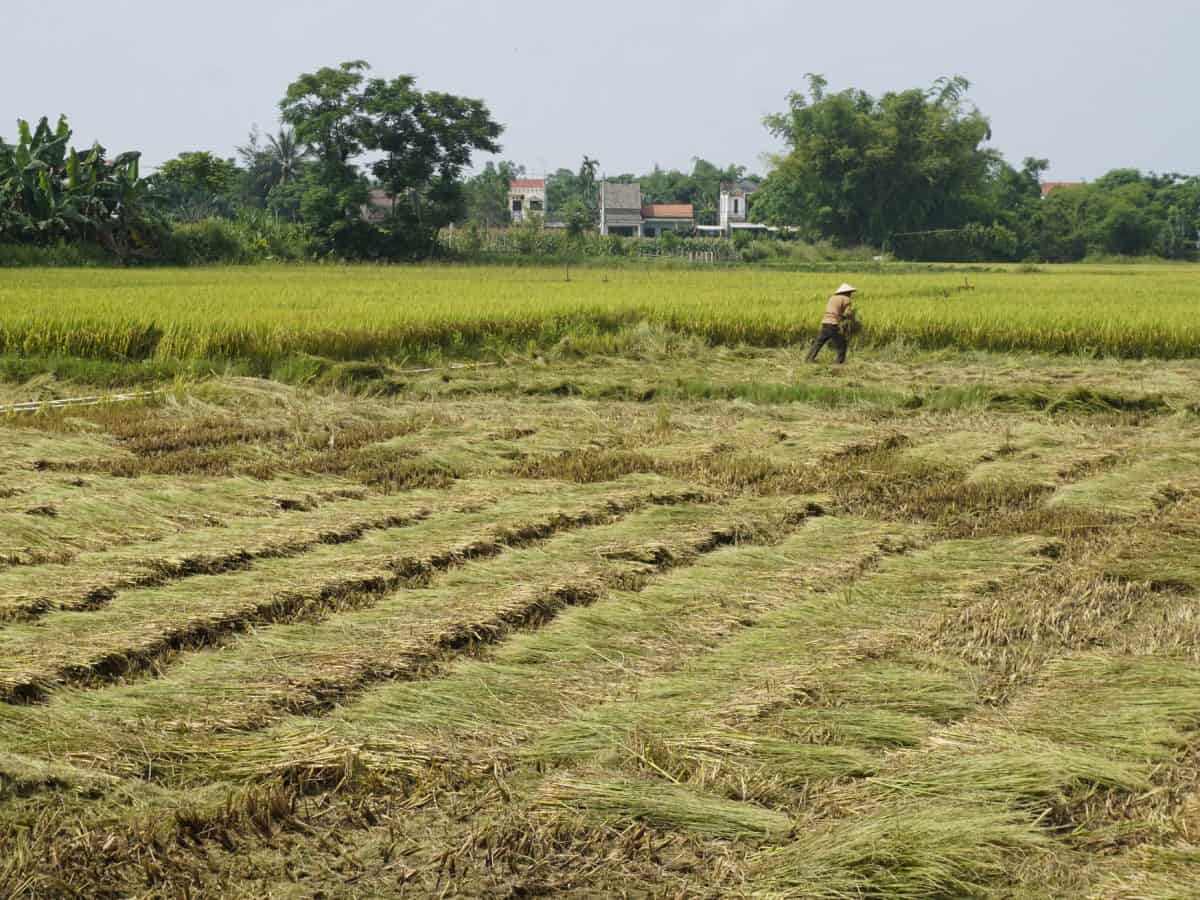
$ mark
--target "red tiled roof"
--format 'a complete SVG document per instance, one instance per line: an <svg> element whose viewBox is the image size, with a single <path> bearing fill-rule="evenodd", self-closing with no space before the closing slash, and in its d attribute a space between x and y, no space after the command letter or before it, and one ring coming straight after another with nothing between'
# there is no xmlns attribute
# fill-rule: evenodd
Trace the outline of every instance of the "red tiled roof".
<svg viewBox="0 0 1200 900"><path fill-rule="evenodd" d="M1082 182L1045 182L1041 184L1041 192L1043 197L1055 190L1061 188L1077 187L1082 186Z"/></svg>
<svg viewBox="0 0 1200 900"><path fill-rule="evenodd" d="M694 219L694 209L692 204L650 204L642 207L642 218L653 219Z"/></svg>
<svg viewBox="0 0 1200 900"><path fill-rule="evenodd" d="M510 189L545 189L545 178L520 178L510 180Z"/></svg>

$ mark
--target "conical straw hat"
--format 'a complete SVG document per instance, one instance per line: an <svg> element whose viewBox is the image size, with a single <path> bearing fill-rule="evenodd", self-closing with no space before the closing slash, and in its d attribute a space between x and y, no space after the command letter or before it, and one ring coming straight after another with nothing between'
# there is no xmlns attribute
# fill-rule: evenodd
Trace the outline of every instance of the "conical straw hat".
<svg viewBox="0 0 1200 900"><path fill-rule="evenodd" d="M835 292L837 294L848 294L856 292L858 289L852 286L847 283L843 283Z"/></svg>

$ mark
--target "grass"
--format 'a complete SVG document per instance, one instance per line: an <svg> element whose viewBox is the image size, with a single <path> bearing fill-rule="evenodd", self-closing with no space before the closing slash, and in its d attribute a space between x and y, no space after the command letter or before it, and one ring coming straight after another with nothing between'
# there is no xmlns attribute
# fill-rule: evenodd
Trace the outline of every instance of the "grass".
<svg viewBox="0 0 1200 900"><path fill-rule="evenodd" d="M1194 876L1200 864L1200 848L1185 844L1177 846L1139 848L1102 867L1108 870L1096 886L1093 896L1123 900L1172 900L1182 895L1194 881Z"/></svg>
<svg viewBox="0 0 1200 900"><path fill-rule="evenodd" d="M1049 501L1052 506L1076 510L1102 510L1108 514L1128 517L1146 513L1200 487L1200 454L1157 450L1153 455L1127 466L1064 487Z"/></svg>
<svg viewBox="0 0 1200 900"><path fill-rule="evenodd" d="M247 478L234 478L201 487L169 478L147 478L134 485L127 480L89 474L48 473L44 476L24 471L7 482L11 496L0 500L0 513L9 522L0 541L0 564L15 565L73 559L80 554L97 552L132 542L161 540L177 533L234 525L242 518L263 518L289 510L339 500L339 491L351 490L351 485L309 478L282 478L270 485Z"/></svg>
<svg viewBox="0 0 1200 900"><path fill-rule="evenodd" d="M1048 666L1039 689L998 715L983 713L945 728L937 740L893 755L879 771L853 785L835 789L811 827L799 822L795 841L759 855L759 885L775 893L802 896L986 896L1014 891L1020 864L1046 856L1056 833L1067 843L1096 844L1106 832L1109 840L1129 840L1133 823L1118 828L1105 821L1121 805L1112 799L1157 793L1153 781L1156 765L1189 740L1177 730L1182 723L1195 723L1194 668L1168 660L1082 656Z"/></svg>
<svg viewBox="0 0 1200 900"><path fill-rule="evenodd" d="M885 676L869 663L903 632L914 616L979 588L988 579L1028 569L1033 564L1028 541L990 541L938 544L914 554L885 557L878 572L860 581L852 593L818 592L799 594L695 663L640 690L637 699L589 711L549 732L529 752L548 759L578 759L623 748L634 734L660 742L680 776L704 778L705 765L716 757L733 770L732 781L739 782L738 768L760 768L772 775L778 742L769 737L743 734L750 724L796 706L821 708L825 689L849 677L869 682L872 677L892 681L894 692L908 694L908 706L934 719L947 714L946 697L926 688L927 674L910 663ZM801 780L862 771L863 759L843 753L840 770L824 768L819 748L794 747L793 753L812 757L811 764L801 761L795 774ZM776 589L787 590L787 569L783 569ZM961 694L949 707L965 708ZM800 535L789 543L798 547L804 536ZM791 548L787 542L779 549L786 554ZM820 647L820 654L803 649ZM726 770L718 780L731 778Z"/></svg>

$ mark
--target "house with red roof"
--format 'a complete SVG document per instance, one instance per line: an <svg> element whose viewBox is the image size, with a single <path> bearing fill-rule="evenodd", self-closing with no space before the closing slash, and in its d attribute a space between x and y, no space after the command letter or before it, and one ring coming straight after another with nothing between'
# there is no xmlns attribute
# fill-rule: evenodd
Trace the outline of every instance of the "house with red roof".
<svg viewBox="0 0 1200 900"><path fill-rule="evenodd" d="M510 180L509 206L513 223L525 222L531 214L544 215L546 200L546 183L544 178L519 178Z"/></svg>
<svg viewBox="0 0 1200 900"><path fill-rule="evenodd" d="M667 232L691 232L696 225L693 204L649 204L641 206L642 219L641 232L644 237L658 237Z"/></svg>

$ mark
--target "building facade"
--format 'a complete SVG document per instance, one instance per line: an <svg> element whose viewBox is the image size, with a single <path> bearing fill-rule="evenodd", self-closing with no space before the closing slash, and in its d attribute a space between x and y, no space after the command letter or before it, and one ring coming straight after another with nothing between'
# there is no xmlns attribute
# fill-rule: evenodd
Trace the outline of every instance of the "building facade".
<svg viewBox="0 0 1200 900"><path fill-rule="evenodd" d="M510 180L509 207L513 223L520 223L528 220L531 215L544 215L546 200L546 183L544 178L521 178Z"/></svg>
<svg viewBox="0 0 1200 900"><path fill-rule="evenodd" d="M600 233L634 237L642 237L642 198L639 184L623 184L604 181L600 185L599 211L600 215Z"/></svg>
<svg viewBox="0 0 1200 900"><path fill-rule="evenodd" d="M647 237L658 237L668 232L677 232L691 233L695 228L695 216L692 204L651 204L642 206L642 236Z"/></svg>
<svg viewBox="0 0 1200 900"><path fill-rule="evenodd" d="M740 180L736 182L724 182L720 184L718 213L719 213L719 227L724 234L729 234L736 225L744 225L749 223L749 209L750 197L759 190L759 183L746 180Z"/></svg>

